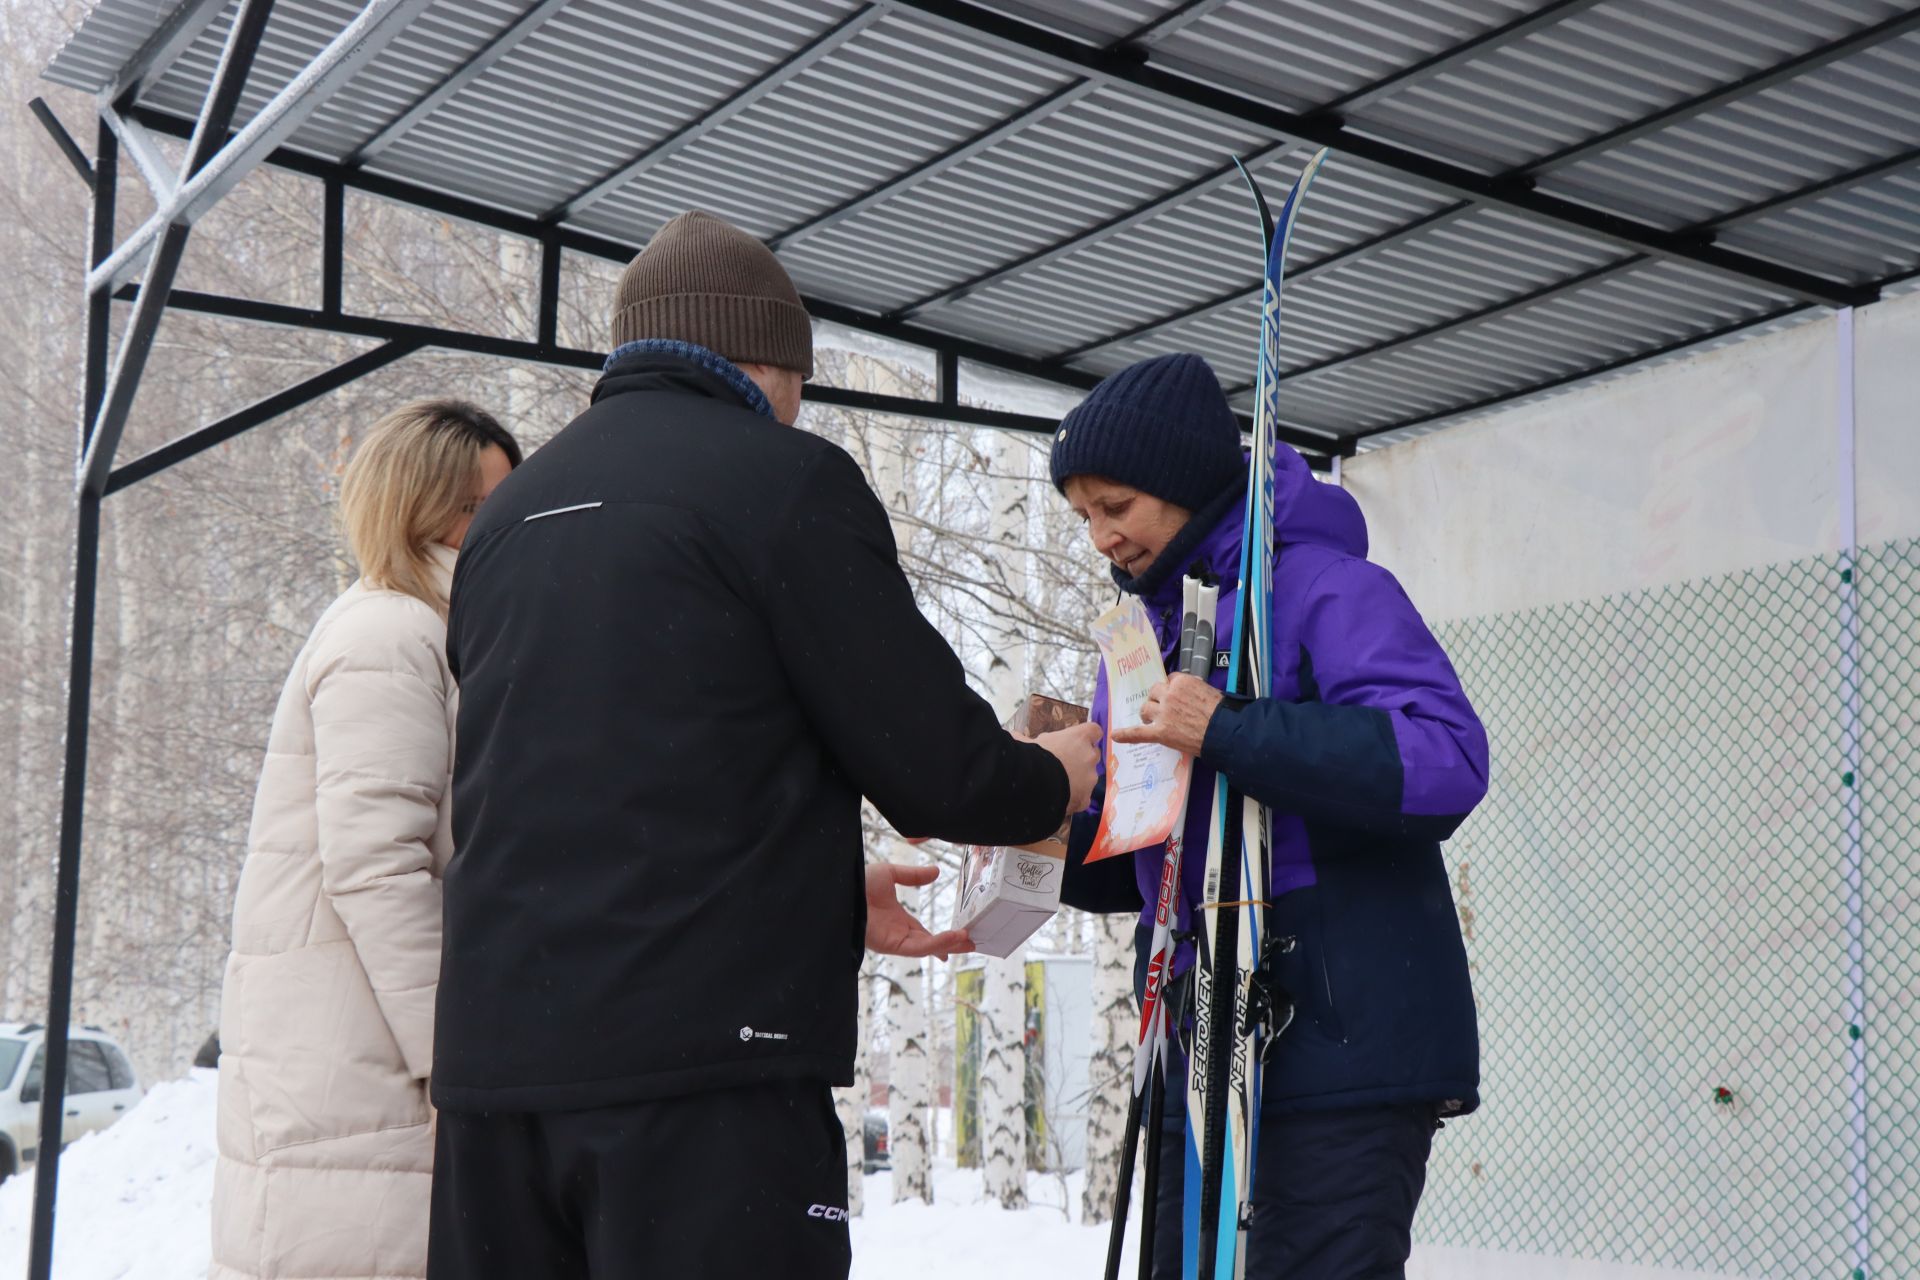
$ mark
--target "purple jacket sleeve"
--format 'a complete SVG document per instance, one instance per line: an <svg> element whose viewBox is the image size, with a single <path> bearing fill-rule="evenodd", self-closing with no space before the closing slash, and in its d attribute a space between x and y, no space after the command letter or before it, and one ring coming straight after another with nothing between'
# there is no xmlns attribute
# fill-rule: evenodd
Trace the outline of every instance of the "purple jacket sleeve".
<svg viewBox="0 0 1920 1280"><path fill-rule="evenodd" d="M1347 557L1320 571L1300 595L1300 702L1268 698L1224 701L1209 726L1201 755L1244 792L1276 810L1335 825L1427 839L1446 839L1485 795L1489 770L1486 735L1445 654L1391 573L1366 561Z"/></svg>

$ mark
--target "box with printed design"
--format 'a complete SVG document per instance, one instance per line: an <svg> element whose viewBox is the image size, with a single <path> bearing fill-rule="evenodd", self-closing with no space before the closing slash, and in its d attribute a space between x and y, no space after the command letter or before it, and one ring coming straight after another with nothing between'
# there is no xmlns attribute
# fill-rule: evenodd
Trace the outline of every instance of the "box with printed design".
<svg viewBox="0 0 1920 1280"><path fill-rule="evenodd" d="M1064 875L1068 822L1046 840L1023 846L962 846L961 878L953 928L968 930L977 951L1002 958L1012 954L1058 911ZM1085 707L1033 694L1016 711L1005 727L1031 737L1084 723L1089 716Z"/></svg>

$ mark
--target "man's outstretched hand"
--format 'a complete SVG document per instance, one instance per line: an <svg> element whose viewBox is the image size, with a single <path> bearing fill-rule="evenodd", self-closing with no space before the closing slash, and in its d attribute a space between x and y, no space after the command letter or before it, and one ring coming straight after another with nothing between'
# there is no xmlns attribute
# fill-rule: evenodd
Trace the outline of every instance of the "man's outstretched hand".
<svg viewBox="0 0 1920 1280"><path fill-rule="evenodd" d="M943 959L973 950L973 944L964 930L931 934L899 901L896 888L928 885L938 878L938 868L880 862L866 866L865 883L867 906L866 947L877 953L914 958L935 956Z"/></svg>

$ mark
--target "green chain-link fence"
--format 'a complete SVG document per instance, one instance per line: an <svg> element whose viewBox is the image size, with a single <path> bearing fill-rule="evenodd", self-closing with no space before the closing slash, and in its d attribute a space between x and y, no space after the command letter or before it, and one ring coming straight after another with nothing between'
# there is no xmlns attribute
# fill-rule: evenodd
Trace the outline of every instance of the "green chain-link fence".
<svg viewBox="0 0 1920 1280"><path fill-rule="evenodd" d="M1447 847L1481 1013L1484 1107L1438 1140L1417 1236L1432 1243L1672 1267L1738 1277L1920 1277L1920 722L1920 541L1863 552L1855 572L1836 555L1594 601L1449 624L1440 633L1489 729L1495 781L1487 802Z"/></svg>

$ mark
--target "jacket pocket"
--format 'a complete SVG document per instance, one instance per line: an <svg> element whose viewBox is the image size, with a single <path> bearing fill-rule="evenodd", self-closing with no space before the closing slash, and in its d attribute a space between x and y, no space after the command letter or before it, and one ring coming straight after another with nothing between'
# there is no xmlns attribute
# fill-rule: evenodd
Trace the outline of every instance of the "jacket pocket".
<svg viewBox="0 0 1920 1280"><path fill-rule="evenodd" d="M1273 963L1275 977L1286 996L1293 1001L1296 1021L1312 1025L1324 1038L1344 1043L1346 1036L1332 976L1334 968L1330 961L1325 890L1318 884L1288 892L1276 902L1273 918L1276 952ZM1285 950L1287 938L1293 939L1291 948Z"/></svg>
<svg viewBox="0 0 1920 1280"><path fill-rule="evenodd" d="M232 1043L223 1038L223 1051L243 1057L255 1156L263 1157L278 1148L426 1123L425 1092L411 1076L350 943L342 941L315 945L271 956L245 958L238 1008L232 1012L237 1037Z"/></svg>

